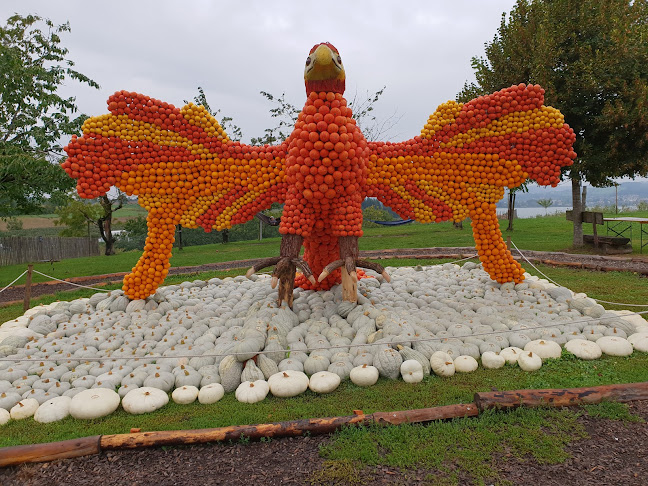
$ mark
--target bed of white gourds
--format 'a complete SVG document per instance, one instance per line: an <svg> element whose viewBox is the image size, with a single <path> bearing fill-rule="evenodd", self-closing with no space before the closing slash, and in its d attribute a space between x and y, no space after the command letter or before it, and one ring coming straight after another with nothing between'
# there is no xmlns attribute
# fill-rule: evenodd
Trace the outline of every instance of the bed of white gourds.
<svg viewBox="0 0 648 486"><path fill-rule="evenodd" d="M216 402L232 391L240 402L255 403L269 395L288 398L304 392L331 393L348 378L358 386L371 386L381 377L416 383L431 374L446 376L478 369L514 365L530 372L541 367L543 360L560 357L563 348L583 359L597 359L602 353L620 356L648 350L648 323L641 317L626 311L610 312L590 298L528 275L523 284L497 284L477 265L470 262L463 265L450 264L428 267L390 268L391 284L378 277L359 280L359 304L341 303L341 287L324 292L296 290L293 310L276 307L276 290L272 290L268 275L195 281L165 287L144 301L129 301L121 291L96 294L89 298L37 307L18 318L0 325L0 423L32 417L43 424L72 416L79 419L97 418L111 413L120 407L132 414L152 412L172 400L179 404Z"/></svg>

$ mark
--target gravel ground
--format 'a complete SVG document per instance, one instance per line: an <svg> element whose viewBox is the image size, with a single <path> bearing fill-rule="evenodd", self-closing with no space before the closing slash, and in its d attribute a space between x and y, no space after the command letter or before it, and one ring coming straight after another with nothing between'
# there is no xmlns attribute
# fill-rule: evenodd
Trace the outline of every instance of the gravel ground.
<svg viewBox="0 0 648 486"><path fill-rule="evenodd" d="M147 485L210 484L247 485L259 482L265 485L349 484L345 481L318 482L322 468L326 467L325 459L319 456L319 447L330 440L328 436L316 437L290 438L244 444L221 445L217 444L103 453L98 455L41 464L29 464L0 470L0 484L7 486L63 486L88 485L99 480L102 486L119 485ZM645 476L648 471L648 427L645 423L631 423L591 417L584 413L579 419L590 437L576 441L567 447L570 457L565 463L552 465L541 464L530 458L522 460L504 456L496 459L493 466L499 471L499 480L507 480L516 485L531 482L539 486L562 484L576 486L596 484L600 486L617 485L637 486L646 484ZM438 475L438 471L425 469L402 470L383 466L367 466L362 472L361 477L367 485L393 485L436 484L429 479ZM648 421L648 401L638 401L630 404L630 412ZM460 484L470 484L470 478L460 476Z"/></svg>
<svg viewBox="0 0 648 486"><path fill-rule="evenodd" d="M565 266L600 271L628 271L648 275L648 255L610 256L579 254L573 254L561 252L541 252L524 250L524 254L530 261L559 266ZM392 249L388 250L366 251L359 252L362 258L370 258L381 259L398 257L419 259L434 258L452 258L461 259L475 254L475 249L471 247L453 248ZM208 264L188 267L175 267L170 269L170 275L190 274L208 271L225 270L250 267L261 260L255 259ZM44 283L33 284L31 290L32 297L42 296L75 289L71 284L53 281ZM125 273L103 275L71 278L67 280L78 284L92 286L109 283L120 283ZM6 289L0 296L0 305L12 302L22 302L24 295L24 285L19 285ZM526 262L521 261L525 267ZM515 255L519 261L519 255Z"/></svg>

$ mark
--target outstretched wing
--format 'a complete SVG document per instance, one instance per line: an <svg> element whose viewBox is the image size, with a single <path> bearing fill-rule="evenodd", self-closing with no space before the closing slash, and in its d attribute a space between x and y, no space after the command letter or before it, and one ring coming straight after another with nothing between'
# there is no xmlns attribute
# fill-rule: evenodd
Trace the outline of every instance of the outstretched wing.
<svg viewBox="0 0 648 486"><path fill-rule="evenodd" d="M554 186L559 182L561 168L570 165L575 157L572 147L575 136L558 110L544 106L544 90L537 86L520 84L463 104L452 101L444 103L430 116L419 137L400 143L369 142L371 154L369 158L367 196L377 198L404 218L410 218L422 222L442 221L452 219L459 221L466 217L478 201L495 202L502 197L504 187L515 188L530 177L540 184Z"/></svg>
<svg viewBox="0 0 648 486"><path fill-rule="evenodd" d="M78 179L77 190L81 197L94 198L104 194L114 185L128 194L140 196L140 204L150 209L161 202L169 209L182 215L179 223L186 227L202 226L207 231L224 229L249 220L258 212L269 207L274 202L284 202L286 191L284 172L286 145L255 147L231 141L217 121L204 107L189 104L180 109L168 104L137 93L121 91L109 97L108 104L110 113L87 119L83 126L83 136L73 138L66 148L69 157L62 165L70 176Z"/></svg>

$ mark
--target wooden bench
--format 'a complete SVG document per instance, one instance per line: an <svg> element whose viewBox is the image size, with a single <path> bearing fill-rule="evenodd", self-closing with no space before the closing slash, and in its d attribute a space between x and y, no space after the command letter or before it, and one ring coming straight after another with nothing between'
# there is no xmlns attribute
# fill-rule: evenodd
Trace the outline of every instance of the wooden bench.
<svg viewBox="0 0 648 486"><path fill-rule="evenodd" d="M599 248L606 254L617 254L632 253L633 249L630 243L631 242L630 238L623 237L597 236ZM594 246L594 235L583 235L583 240L585 244Z"/></svg>
<svg viewBox="0 0 648 486"><path fill-rule="evenodd" d="M607 254L615 254L632 253L631 239L624 237L599 236L597 233L597 225L604 225L603 213L599 212L583 211L581 214L582 223L588 223L592 224L593 231L593 235L583 235L583 240L585 244L591 245ZM573 210L566 211L566 217L568 221L573 221Z"/></svg>

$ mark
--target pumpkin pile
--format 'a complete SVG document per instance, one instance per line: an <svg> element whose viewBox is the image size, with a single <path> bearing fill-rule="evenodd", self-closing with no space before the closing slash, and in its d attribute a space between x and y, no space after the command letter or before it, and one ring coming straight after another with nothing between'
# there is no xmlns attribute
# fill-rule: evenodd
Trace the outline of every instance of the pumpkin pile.
<svg viewBox="0 0 648 486"><path fill-rule="evenodd" d="M346 379L358 386L372 386L380 377L418 383L435 374L441 378L482 368L496 369L509 364L531 372L541 366L544 360L559 358L564 351L584 359L596 359L602 355L625 356L637 351L648 352L648 323L639 316L624 316L608 311L591 299L528 275L523 284L493 282L479 266L470 262L463 265L390 269L391 283L373 277L359 280L360 304L342 302L340 285L326 292L297 289L293 309L277 308L266 275L250 281L244 277L188 282L163 288L147 300L131 301L120 291L34 308L21 317L0 326L0 356L10 360L0 362L0 422L29 417L43 423L71 416L81 419L101 417L120 407L132 414L152 412L169 402L214 404L231 392L240 402L253 403L271 395L285 398L306 392L331 393Z"/></svg>

